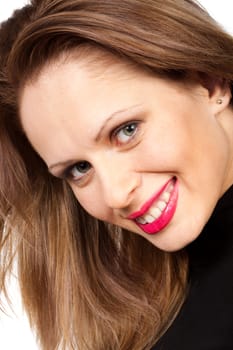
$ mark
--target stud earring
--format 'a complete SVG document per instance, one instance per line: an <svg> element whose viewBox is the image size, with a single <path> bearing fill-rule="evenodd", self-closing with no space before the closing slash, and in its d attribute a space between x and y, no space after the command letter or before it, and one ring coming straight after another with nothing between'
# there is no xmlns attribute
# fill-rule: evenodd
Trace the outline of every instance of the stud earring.
<svg viewBox="0 0 233 350"><path fill-rule="evenodd" d="M218 104L222 104L223 102L224 101L220 98L218 99L217 99L216 103Z"/></svg>

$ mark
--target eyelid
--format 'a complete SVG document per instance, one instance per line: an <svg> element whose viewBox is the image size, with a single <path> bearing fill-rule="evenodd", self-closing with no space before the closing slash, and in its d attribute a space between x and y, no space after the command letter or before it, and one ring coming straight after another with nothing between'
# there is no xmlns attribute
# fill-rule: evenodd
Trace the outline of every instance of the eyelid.
<svg viewBox="0 0 233 350"><path fill-rule="evenodd" d="M81 162L79 161L77 161L70 165L61 172L58 176L59 177L62 179L69 181L78 182L82 180L82 179L86 174L85 172L84 175L79 178L81 179L74 180L74 178L72 178L71 171L75 166L76 165Z"/></svg>
<svg viewBox="0 0 233 350"><path fill-rule="evenodd" d="M115 128L110 132L110 140L113 140L114 136L115 138L117 134L123 129L127 126L132 124L136 124L137 126L138 127L141 121L136 119L137 120L129 120L125 122L124 122Z"/></svg>
<svg viewBox="0 0 233 350"><path fill-rule="evenodd" d="M70 165L66 168L63 170L62 174L61 174L63 179L68 180L71 178L70 174L72 169L73 169L75 165L77 162L74 163Z"/></svg>

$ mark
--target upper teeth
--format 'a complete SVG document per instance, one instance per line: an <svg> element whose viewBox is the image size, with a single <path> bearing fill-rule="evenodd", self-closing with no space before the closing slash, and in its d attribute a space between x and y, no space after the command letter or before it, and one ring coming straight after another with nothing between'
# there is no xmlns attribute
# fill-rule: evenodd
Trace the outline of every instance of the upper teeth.
<svg viewBox="0 0 233 350"><path fill-rule="evenodd" d="M151 206L147 213L137 218L136 219L137 222L141 224L151 223L160 217L162 213L166 207L171 195L171 193L174 187L174 185L172 182L161 195L157 201Z"/></svg>

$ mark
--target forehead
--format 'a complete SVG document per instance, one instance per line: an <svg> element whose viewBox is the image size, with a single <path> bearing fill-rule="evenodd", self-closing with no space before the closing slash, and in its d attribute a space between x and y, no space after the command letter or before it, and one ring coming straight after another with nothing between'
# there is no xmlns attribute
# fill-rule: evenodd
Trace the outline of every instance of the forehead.
<svg viewBox="0 0 233 350"><path fill-rule="evenodd" d="M45 143L48 149L55 149L53 141L55 132L58 139L64 140L64 130L68 129L70 138L74 123L79 129L79 133L87 133L86 125L89 129L88 132L92 134L93 121L102 123L106 117L117 109L127 107L129 102L131 105L129 86L143 73L137 70L130 63L122 61L112 56L101 56L105 60L96 59L100 56L96 54L86 59L83 57L78 59L75 55L63 57L43 67L39 74L29 81L22 90L20 100L20 116L23 127L30 141L35 149L40 151L39 153L43 155L41 151L41 145ZM42 141L47 132L46 142Z"/></svg>
<svg viewBox="0 0 233 350"><path fill-rule="evenodd" d="M27 80L20 92L19 104L20 106L20 115L22 122L26 113L24 108L28 101L31 103L33 100L39 103L47 101L50 96L51 92L56 93L62 93L62 89L67 90L67 87L71 88L72 84L79 83L84 87L87 82L89 84L88 88L90 93L93 86L93 82L100 85L103 84L111 84L114 82L118 82L129 79L143 71L143 69L139 69L137 65L129 61L121 59L106 51L99 49L94 49L89 47L85 47L80 49L72 51L68 53L63 53L56 59L49 62ZM78 85L76 91L78 94ZM90 80L92 80L92 84L90 84Z"/></svg>
<svg viewBox="0 0 233 350"><path fill-rule="evenodd" d="M33 71L31 73L27 79L24 87L35 83L46 75L51 74L58 73L58 69L59 70L63 68L69 64L75 65L82 69L85 69L91 77L96 78L106 76L106 74L110 74L118 73L121 69L124 73L129 72L127 73L131 74L136 71L143 71L146 69L131 61L128 59L120 57L104 49L87 44L83 44L76 48L72 49L68 51L63 51L40 66Z"/></svg>
<svg viewBox="0 0 233 350"><path fill-rule="evenodd" d="M28 109L33 105L45 105L50 109L55 107L52 102L63 95L64 97L63 103L65 103L65 96L71 98L71 93L73 93L76 102L82 102L81 97L85 91L91 96L101 97L101 90L104 86L113 85L121 85L122 82L129 81L145 73L143 69L139 69L135 64L124 60L120 60L117 56L101 51L95 51L85 57L83 50L82 52L73 52L68 55L61 55L58 59L48 63L38 73L34 74L30 80L28 80L21 90L19 102L20 108L20 115L23 125L26 118ZM98 94L95 94L95 89L98 89ZM57 102L61 102L60 98Z"/></svg>
<svg viewBox="0 0 233 350"><path fill-rule="evenodd" d="M27 82L21 90L20 99L20 118L26 133L30 133L27 129L27 125L31 125L32 114L34 122L38 119L42 120L43 114L49 116L54 116L65 111L66 106L68 110L71 104L81 108L90 99L89 103L93 109L103 108L108 106L108 102L107 97L114 97L116 105L111 105L111 108L117 108L119 89L124 97L123 100L129 98L131 90L136 86L140 86L145 77L154 84L156 81L156 76L149 71L138 66L130 61L124 60L112 54L100 49L94 49L89 47L85 47L80 50L75 50L67 54L61 54L57 59L50 62L46 65L29 80ZM173 82L164 81L167 85L171 85L173 89L178 89L182 88L182 84L177 84ZM66 112L60 119L65 120L68 118ZM47 118L48 123L50 119L54 118ZM118 93L114 94L115 90ZM107 113L112 111L105 111ZM27 122L29 118L30 123Z"/></svg>
<svg viewBox="0 0 233 350"><path fill-rule="evenodd" d="M79 53L61 57L43 67L39 74L27 83L22 90L20 101L20 116L22 125L29 140L34 148L47 163L66 158L68 154L75 158L74 150L81 149L90 149L90 140L94 138L109 116L119 110L123 110L136 105L151 105L155 100L158 105L162 99L164 109L168 99L175 99L174 94L175 90L182 90L182 85L159 78L127 61L121 60L115 56L103 54L104 61L100 59L99 52L85 59L84 55L80 58Z"/></svg>

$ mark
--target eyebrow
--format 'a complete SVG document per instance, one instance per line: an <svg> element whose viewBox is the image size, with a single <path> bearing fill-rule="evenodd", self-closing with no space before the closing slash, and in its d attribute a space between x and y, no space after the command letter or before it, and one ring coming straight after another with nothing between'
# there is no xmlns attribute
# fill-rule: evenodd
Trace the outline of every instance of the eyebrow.
<svg viewBox="0 0 233 350"><path fill-rule="evenodd" d="M116 117L122 114L129 113L127 112L131 112L135 109L141 106L141 104L137 104L127 108L121 109L112 113L104 122L96 136L95 135L94 141L97 142L101 139L103 133L109 122ZM57 167L66 167L72 164L78 160L71 159L70 160L58 162L48 166L49 171Z"/></svg>

